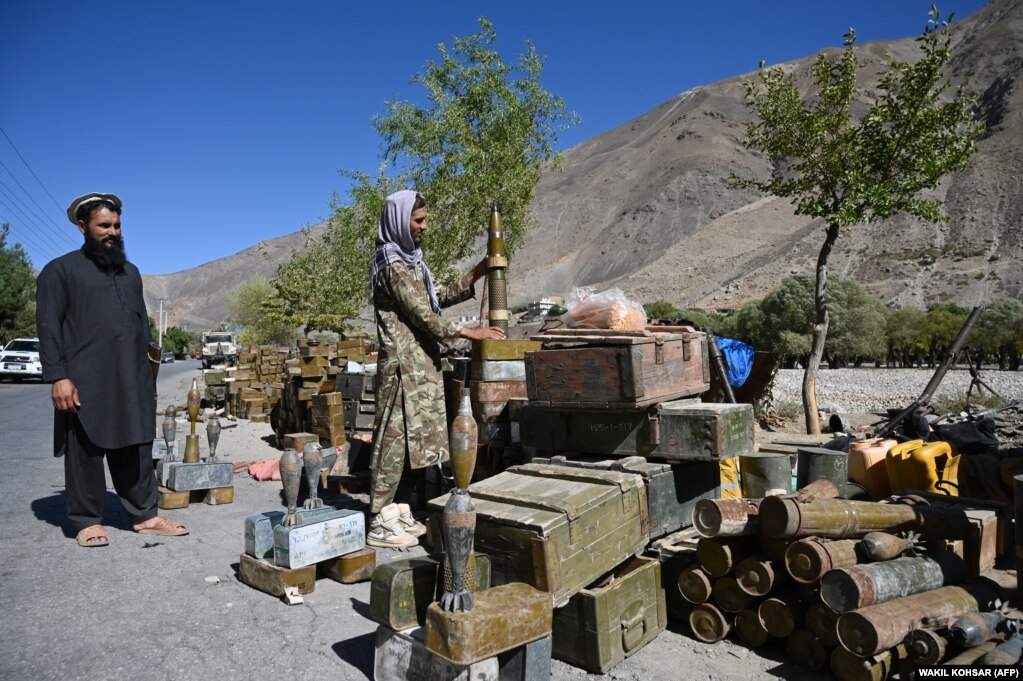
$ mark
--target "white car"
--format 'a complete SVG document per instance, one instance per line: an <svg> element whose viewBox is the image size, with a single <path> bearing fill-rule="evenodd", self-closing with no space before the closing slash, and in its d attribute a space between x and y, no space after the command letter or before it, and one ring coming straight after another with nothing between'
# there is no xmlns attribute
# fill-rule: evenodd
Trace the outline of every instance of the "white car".
<svg viewBox="0 0 1023 681"><path fill-rule="evenodd" d="M31 377L41 379L42 369L39 355L40 343L38 338L14 338L0 352L0 378L12 378L17 381L24 377Z"/></svg>

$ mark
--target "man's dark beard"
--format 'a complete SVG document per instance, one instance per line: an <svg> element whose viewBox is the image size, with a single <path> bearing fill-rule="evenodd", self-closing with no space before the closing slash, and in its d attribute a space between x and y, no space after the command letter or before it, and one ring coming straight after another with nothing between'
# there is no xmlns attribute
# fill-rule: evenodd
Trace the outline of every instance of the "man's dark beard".
<svg viewBox="0 0 1023 681"><path fill-rule="evenodd" d="M107 270L114 270L121 269L126 261L123 237L109 237L115 240L115 244L110 246L86 234L83 248L85 255L93 261L101 268Z"/></svg>

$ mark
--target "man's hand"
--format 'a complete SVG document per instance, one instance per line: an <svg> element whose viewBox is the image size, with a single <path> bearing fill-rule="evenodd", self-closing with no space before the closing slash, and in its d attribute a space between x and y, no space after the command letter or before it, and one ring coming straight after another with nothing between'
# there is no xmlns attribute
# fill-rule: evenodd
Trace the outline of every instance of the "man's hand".
<svg viewBox="0 0 1023 681"><path fill-rule="evenodd" d="M70 379L61 379L52 383L51 392L51 398L54 406L57 410L71 412L77 412L81 405L77 388Z"/></svg>
<svg viewBox="0 0 1023 681"><path fill-rule="evenodd" d="M486 275L489 270L488 261L488 257L484 256L474 268L465 274L462 281L463 288L467 288Z"/></svg>
<svg viewBox="0 0 1023 681"><path fill-rule="evenodd" d="M485 340L504 339L505 335L504 331L498 327L464 327L460 329L459 337L471 340Z"/></svg>

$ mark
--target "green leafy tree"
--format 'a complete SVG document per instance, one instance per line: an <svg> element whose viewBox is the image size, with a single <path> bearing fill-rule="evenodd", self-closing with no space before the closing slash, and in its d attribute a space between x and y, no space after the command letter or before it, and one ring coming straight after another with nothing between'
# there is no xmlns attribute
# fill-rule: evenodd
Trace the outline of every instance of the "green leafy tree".
<svg viewBox="0 0 1023 681"><path fill-rule="evenodd" d="M885 334L888 351L888 357L890 361L896 361L898 365L903 367L912 366L923 358L927 348L926 313L920 309L906 307L894 310L887 317Z"/></svg>
<svg viewBox="0 0 1023 681"><path fill-rule="evenodd" d="M344 205L335 196L333 217L322 239L309 240L270 280L277 296L265 306L272 319L299 328L345 331L368 302L368 272L383 202L388 193L411 186L427 196L431 225L422 244L429 264L439 282L452 281L456 264L473 252L486 228L492 199L499 200L507 249L511 255L523 239L529 225L529 208L543 163L553 157L559 131L576 122L561 98L546 91L540 83L544 59L528 41L525 52L512 64L505 63L496 48L496 34L490 21L480 18L480 32L456 39L451 46L438 44L439 59L427 63L411 82L425 88L425 106L401 101L385 103L386 114L375 118L372 125L383 141L383 162L377 176L348 169L340 172L352 182Z"/></svg>
<svg viewBox="0 0 1023 681"><path fill-rule="evenodd" d="M968 341L968 347L980 349L984 354L997 358L999 369L1017 371L1021 363L1020 355L1023 350L1023 302L1016 300L1001 300L988 305L981 315Z"/></svg>
<svg viewBox="0 0 1023 681"><path fill-rule="evenodd" d="M758 71L758 82L748 82L745 101L755 117L747 126L746 146L765 153L773 166L768 181L732 177L738 185L793 199L796 214L822 218L827 230L817 261L812 345L804 377L802 391L807 433L820 433L815 384L830 324L827 293L829 257L842 228L906 213L928 220L947 220L938 201L921 197L921 192L935 188L945 174L965 167L983 127L974 120L975 100L961 87L949 97L943 71L950 57L951 34L949 25L932 6L927 27L917 41L921 58L914 63L904 62L889 55L872 94L864 103L857 99L856 77L862 65L855 53L855 33L851 30L845 37L845 48L834 61L821 52L811 67L813 85L804 100L792 76L779 66Z"/></svg>
<svg viewBox="0 0 1023 681"><path fill-rule="evenodd" d="M163 349L177 354L188 354L190 346L197 345L197 341L196 336L181 328L176 326L172 326L164 331L163 340Z"/></svg>
<svg viewBox="0 0 1023 681"><path fill-rule="evenodd" d="M228 298L230 322L243 328L239 338L243 344L266 344L270 343L284 345L290 344L295 338L294 327L282 320L276 320L268 309L277 294L275 288L264 278L255 278L245 282Z"/></svg>
<svg viewBox="0 0 1023 681"><path fill-rule="evenodd" d="M649 303L643 304L643 308L646 314L649 319L675 319L680 315L680 311L675 306L668 302L663 300L659 300Z"/></svg>
<svg viewBox="0 0 1023 681"><path fill-rule="evenodd" d="M926 313L923 327L925 340L928 365L933 366L940 362L942 353L952 344L970 313L967 309L953 305L940 305L929 308Z"/></svg>
<svg viewBox="0 0 1023 681"><path fill-rule="evenodd" d="M10 339L16 337L25 325L27 309L34 307L36 284L30 260L20 243L7 244L10 227L5 223L0 228L0 341L5 343ZM31 326L34 330L34 312Z"/></svg>

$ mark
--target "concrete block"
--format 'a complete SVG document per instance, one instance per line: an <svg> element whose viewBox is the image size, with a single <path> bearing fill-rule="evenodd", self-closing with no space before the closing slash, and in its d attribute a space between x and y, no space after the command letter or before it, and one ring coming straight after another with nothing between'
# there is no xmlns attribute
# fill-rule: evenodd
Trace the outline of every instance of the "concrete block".
<svg viewBox="0 0 1023 681"><path fill-rule="evenodd" d="M551 637L545 637L502 653L468 665L453 664L426 648L424 628L420 627L397 631L382 625L377 630L374 658L374 681L549 681L551 674Z"/></svg>
<svg viewBox="0 0 1023 681"><path fill-rule="evenodd" d="M183 462L179 460L175 461L169 461L164 459L157 462L156 472L157 476L158 484L167 488L170 474L173 467L183 465Z"/></svg>
<svg viewBox="0 0 1023 681"><path fill-rule="evenodd" d="M176 491L217 488L231 486L233 479L233 465L229 463L201 463L171 465L168 477L167 487Z"/></svg>
<svg viewBox="0 0 1023 681"><path fill-rule="evenodd" d="M274 529L274 563L279 566L290 568L302 567L350 553L365 547L365 517L360 511L340 510L328 516L307 520L301 525L288 527L283 525L277 525Z"/></svg>
<svg viewBox="0 0 1023 681"><path fill-rule="evenodd" d="M274 530L281 522L286 512L281 511L273 511L248 516L245 520L244 531L245 553L257 558L273 560ZM318 509L301 511L304 520L328 515L337 511L334 507L326 506Z"/></svg>

